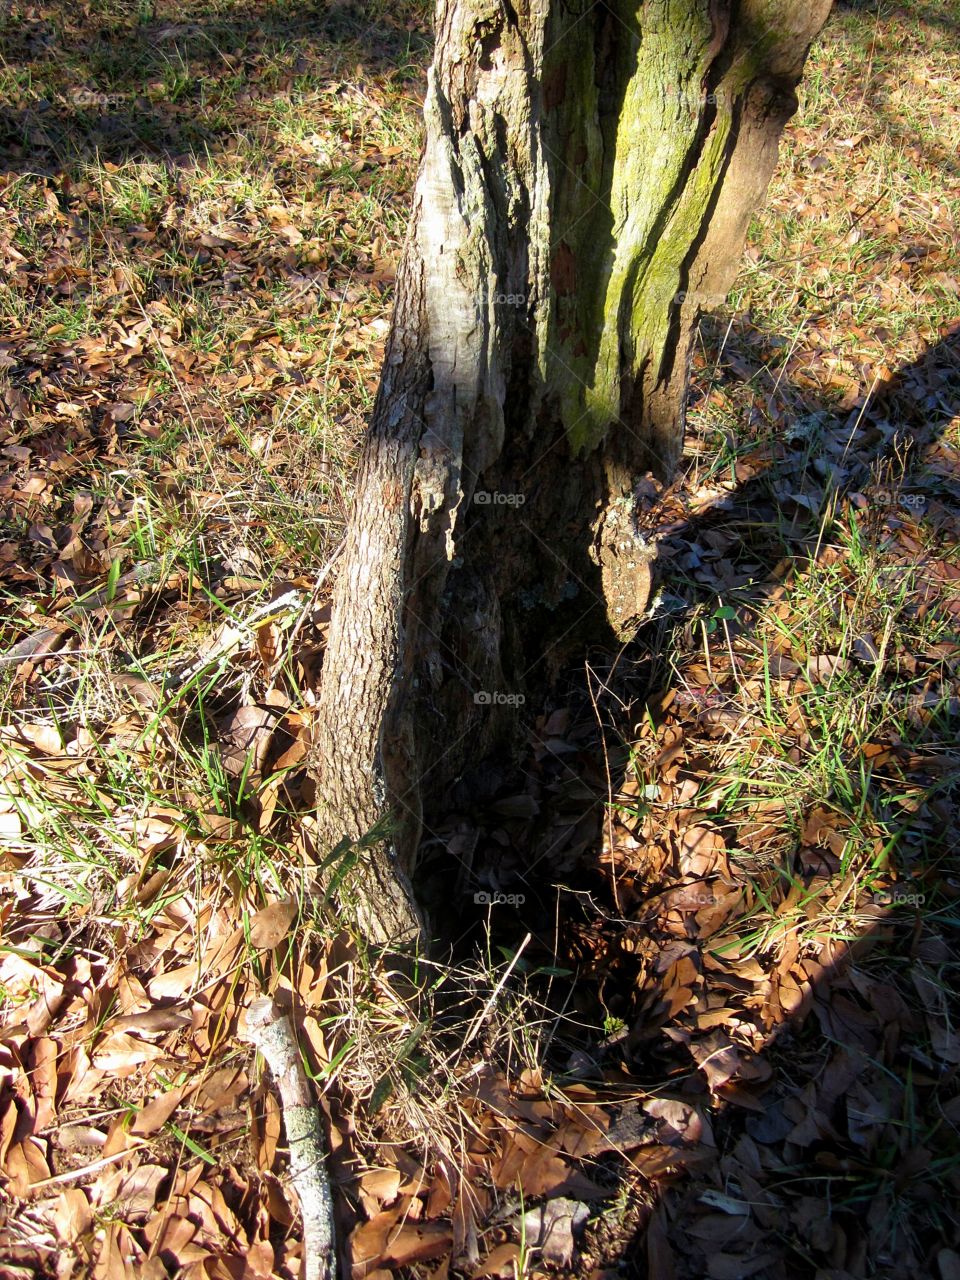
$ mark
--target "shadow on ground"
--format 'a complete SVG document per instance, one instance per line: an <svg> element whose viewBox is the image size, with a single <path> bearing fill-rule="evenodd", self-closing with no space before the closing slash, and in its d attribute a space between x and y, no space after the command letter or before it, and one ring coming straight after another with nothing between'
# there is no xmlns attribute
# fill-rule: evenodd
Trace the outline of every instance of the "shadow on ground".
<svg viewBox="0 0 960 1280"><path fill-rule="evenodd" d="M660 1100L646 1137L676 1148L674 1172L651 1174L643 1149L612 1159L622 1173L668 1190L640 1211L631 1244L599 1231L584 1244L594 1262L648 1276L845 1276L934 1274L936 1252L960 1245L958 1217L940 1201L960 1170L956 1000L948 975L956 961L958 869L958 649L951 614L939 632L953 637L919 654L870 636L836 663L790 645L772 654L755 626L760 613L819 563L840 561L836 533L854 523L861 551L877 560L875 618L900 622L906 577L915 570L920 586L907 612L944 606L921 586L928 570L936 576L955 537L960 480L937 441L960 411L960 331L954 329L865 403L807 413L747 479L694 515L682 511L683 482L644 505L648 536L660 531L663 607L635 643L617 655L595 650L530 729L531 749L518 772L490 764L453 792L448 813L426 848L425 894L430 898L430 865L441 868L442 893L431 905L456 953L491 942L547 987L557 1019L544 1068ZM762 750L781 714L780 743L798 778L796 796L766 797L729 759ZM870 734L822 713L836 680L838 705L883 699L888 678L901 691ZM802 769L813 762L822 792L811 796ZM458 883L451 891L450 851L458 862ZM721 600L728 611L705 632Z"/></svg>
<svg viewBox="0 0 960 1280"><path fill-rule="evenodd" d="M269 144L271 103L289 108L323 81L355 76L364 65L379 73L391 67L412 80L422 73L430 48L427 6L419 0L397 5L230 3L214 15L191 3L141 6L140 14L101 3L80 15L67 6L11 12L0 21L0 165L5 172L75 172L88 160L117 164L147 158L184 163L235 147L238 137L237 107L261 116L265 143Z"/></svg>

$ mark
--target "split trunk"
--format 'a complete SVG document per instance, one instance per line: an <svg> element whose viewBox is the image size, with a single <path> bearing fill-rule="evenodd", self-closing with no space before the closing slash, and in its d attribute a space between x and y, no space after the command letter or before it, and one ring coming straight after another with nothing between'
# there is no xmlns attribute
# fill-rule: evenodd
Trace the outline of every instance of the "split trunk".
<svg viewBox="0 0 960 1280"><path fill-rule="evenodd" d="M724 297L732 283L750 218L764 195L809 45L826 18L830 0L438 0L435 55L425 101L425 143L380 385L359 472L356 501L337 587L321 690L318 783L320 829L327 845L380 832L363 850L350 889L370 941L395 944L422 936L424 924L409 883L419 847L451 782L484 757L515 745L519 721L587 638L614 646L634 635L648 603L651 552L633 526L636 486L647 471L668 478L680 454L691 342L700 311Z"/></svg>

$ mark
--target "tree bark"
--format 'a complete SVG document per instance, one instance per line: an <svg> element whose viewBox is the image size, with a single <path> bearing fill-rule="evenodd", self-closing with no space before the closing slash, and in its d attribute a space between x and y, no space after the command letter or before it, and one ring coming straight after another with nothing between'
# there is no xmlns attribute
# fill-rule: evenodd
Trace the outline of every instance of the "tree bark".
<svg viewBox="0 0 960 1280"><path fill-rule="evenodd" d="M510 746L523 700L537 697L587 636L613 645L635 634L650 595L650 553L633 528L634 491L647 470L668 478L680 454L691 342L700 310L725 296L733 281L749 220L765 192L810 43L828 16L828 0L438 0L435 56L425 102L425 145L397 287L395 314L362 462L322 677L317 765L320 828L331 847L344 835L358 840L387 819L390 833L363 851L351 886L361 925L375 944L417 939L424 929L408 880L437 800L471 762Z"/></svg>

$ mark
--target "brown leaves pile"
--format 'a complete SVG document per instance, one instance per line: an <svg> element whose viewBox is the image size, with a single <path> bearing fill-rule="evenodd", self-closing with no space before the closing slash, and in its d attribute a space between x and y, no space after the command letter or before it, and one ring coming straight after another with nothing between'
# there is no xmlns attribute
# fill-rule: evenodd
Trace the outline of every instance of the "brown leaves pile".
<svg viewBox="0 0 960 1280"><path fill-rule="evenodd" d="M121 718L88 728L17 718L0 733L0 818L3 834L0 1056L0 1169L4 1182L4 1259L62 1276L143 1274L233 1275L239 1259L258 1278L296 1270L298 1241L277 1236L277 1224L289 1229L298 1209L283 1180L282 1117L269 1087L256 1081L249 1052L236 1038L239 1013L263 988L298 1006L300 1031L315 1072L328 1063L317 1011L324 998L324 949L296 901L275 880L299 884L303 869L288 811L304 805L302 762L309 747L310 709L295 709L275 686L262 707L252 703L222 718L219 753L225 775L244 779L246 798L214 797L185 771L178 704L129 708ZM248 879L249 851L269 835L290 849L283 876L271 865ZM265 658L255 634L233 664L254 674ZM25 686L62 658L47 656L26 663ZM123 789L116 771L154 784Z"/></svg>

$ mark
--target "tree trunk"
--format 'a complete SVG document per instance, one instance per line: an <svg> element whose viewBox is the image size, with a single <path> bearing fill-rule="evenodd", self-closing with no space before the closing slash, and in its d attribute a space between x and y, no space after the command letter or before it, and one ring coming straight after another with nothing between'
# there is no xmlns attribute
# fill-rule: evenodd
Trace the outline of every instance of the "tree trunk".
<svg viewBox="0 0 960 1280"><path fill-rule="evenodd" d="M354 903L370 941L396 943L423 933L408 877L439 797L470 763L510 745L524 701L538 696L586 636L613 644L633 636L648 602L651 557L633 525L634 491L647 470L668 478L680 454L691 341L700 310L730 289L750 218L764 194L809 44L827 18L830 0L438 0L435 56L425 101L425 146L397 288L395 315L360 471L356 502L337 588L320 696L319 825L329 846L389 821L389 833L367 846L352 877Z"/></svg>

